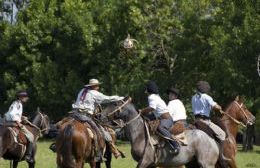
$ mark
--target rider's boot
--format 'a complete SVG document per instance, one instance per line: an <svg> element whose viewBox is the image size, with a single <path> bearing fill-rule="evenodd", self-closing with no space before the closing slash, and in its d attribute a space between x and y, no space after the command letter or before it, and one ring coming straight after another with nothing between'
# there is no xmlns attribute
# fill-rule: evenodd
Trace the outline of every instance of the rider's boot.
<svg viewBox="0 0 260 168"><path fill-rule="evenodd" d="M32 163L34 162L34 159L32 155L33 149L34 144L31 142L29 142L27 146L27 151L26 149L25 157L24 157L27 162Z"/></svg>
<svg viewBox="0 0 260 168"><path fill-rule="evenodd" d="M180 147L177 141L173 140L170 140L168 141L171 148L170 153L174 155L177 155L179 153Z"/></svg>
<svg viewBox="0 0 260 168"><path fill-rule="evenodd" d="M52 143L49 148L49 149L55 153L56 151L56 143Z"/></svg>

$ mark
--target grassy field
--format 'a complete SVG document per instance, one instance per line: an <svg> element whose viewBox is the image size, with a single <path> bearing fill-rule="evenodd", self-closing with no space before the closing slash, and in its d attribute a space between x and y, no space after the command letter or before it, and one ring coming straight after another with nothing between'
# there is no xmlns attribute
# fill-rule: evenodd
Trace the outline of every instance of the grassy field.
<svg viewBox="0 0 260 168"><path fill-rule="evenodd" d="M38 143L38 152L36 156L36 168L56 168L55 157L56 157L55 153L51 152L48 148L51 143L52 142L50 142L43 141ZM241 152L241 148L242 147L238 146L238 153L237 158L238 168L260 168L260 146L256 146L254 147L254 151L245 153ZM121 143L117 145L119 146L121 150L125 151L127 154L127 158L123 159L117 159L117 160L113 158L112 167L115 168L135 168L136 164L131 157L129 144L125 143ZM9 161L1 160L0 161L0 168L9 168ZM21 168L27 168L27 166L25 162L21 162L18 167ZM89 167L87 164L85 167ZM105 168L104 164L102 167Z"/></svg>

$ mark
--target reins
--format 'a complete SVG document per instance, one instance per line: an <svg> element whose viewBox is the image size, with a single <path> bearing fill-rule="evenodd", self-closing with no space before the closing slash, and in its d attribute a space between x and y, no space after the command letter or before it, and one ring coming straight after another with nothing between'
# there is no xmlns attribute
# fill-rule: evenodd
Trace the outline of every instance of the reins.
<svg viewBox="0 0 260 168"><path fill-rule="evenodd" d="M222 110L220 110L221 113L227 116L234 122L239 125L244 126L242 127L246 127L243 123L234 118Z"/></svg>
<svg viewBox="0 0 260 168"><path fill-rule="evenodd" d="M245 127L246 127L246 125L236 119L222 110L220 110L221 113L227 116L233 121L237 124L242 126ZM239 105L240 104L236 101L233 102L239 107L240 111L242 111L247 120L248 120L248 117L245 112L242 108L243 104Z"/></svg>
<svg viewBox="0 0 260 168"><path fill-rule="evenodd" d="M106 116L108 117L112 115L118 111L120 111L121 113L122 108L130 102L131 102L132 99L129 97L126 101L120 100L124 103L118 107L113 111Z"/></svg>

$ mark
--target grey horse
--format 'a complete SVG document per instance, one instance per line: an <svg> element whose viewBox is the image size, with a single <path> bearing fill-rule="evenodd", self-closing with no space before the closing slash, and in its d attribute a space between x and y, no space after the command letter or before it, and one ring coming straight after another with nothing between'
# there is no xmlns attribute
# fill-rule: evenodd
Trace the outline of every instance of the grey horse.
<svg viewBox="0 0 260 168"><path fill-rule="evenodd" d="M109 120L117 119L121 119L125 122L124 127L129 140L131 144L131 152L133 159L138 162L137 168L143 168L166 167L176 167L184 165L195 159L198 161L199 167L206 168L214 168L217 162L219 155L219 151L218 146L214 140L201 130L186 130L185 133L187 138L188 146L181 146L180 151L178 155L174 156L170 153L170 148L169 144L165 142L157 146L158 147L151 145L149 138L146 125L144 120L136 110L132 103L129 103L123 107L119 110L115 112L116 106L112 105L108 107L103 111L103 115L109 116ZM110 113L113 112L113 114Z"/></svg>

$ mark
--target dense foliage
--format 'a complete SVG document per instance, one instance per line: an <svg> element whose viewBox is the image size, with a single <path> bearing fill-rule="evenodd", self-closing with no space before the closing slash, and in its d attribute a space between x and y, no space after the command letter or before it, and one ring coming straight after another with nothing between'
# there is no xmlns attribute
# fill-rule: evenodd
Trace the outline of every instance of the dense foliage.
<svg viewBox="0 0 260 168"><path fill-rule="evenodd" d="M142 1L134 0L99 0L95 1L73 0L31 0L28 7L20 10L15 24L11 24L5 21L0 21L0 109L2 114L7 111L9 105L12 100L17 89L28 89L31 96L30 102L26 107L28 112L32 112L38 105L55 120L59 119L71 109L71 103L75 100L78 90L93 77L103 82L102 89L107 94L130 95L140 107L146 103L146 98L144 94L144 86L147 80L153 79L158 83L161 89L161 93L166 99L165 92L166 88L173 84L181 90L183 99L189 108L190 99L194 91L194 86L197 80L208 80L212 86L212 93L216 100L223 105L229 102L232 97L237 94L244 96L249 107L255 112L259 109L260 80L256 68L256 62L260 48L259 1L255 0L240 1L234 0L218 0L214 1L206 0L195 1L187 0L178 1L168 0L161 1L153 0ZM120 46L120 42L127 37L128 33L139 42L133 50L125 50Z"/></svg>

